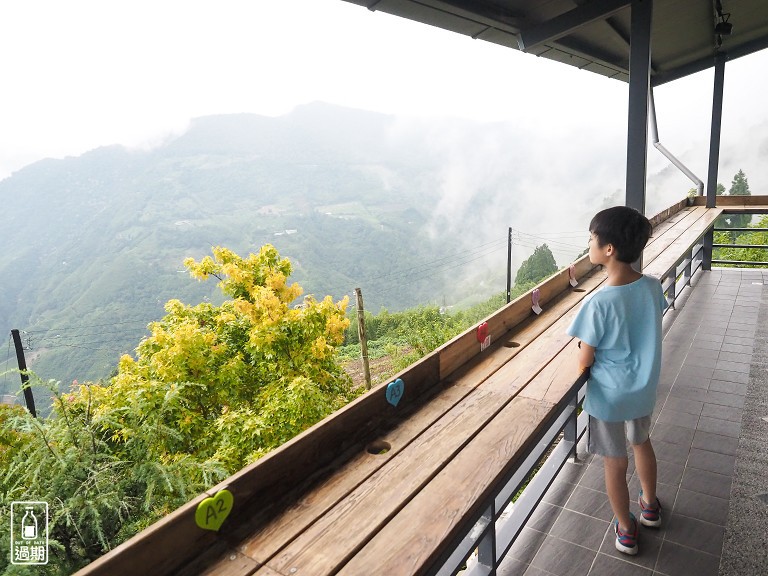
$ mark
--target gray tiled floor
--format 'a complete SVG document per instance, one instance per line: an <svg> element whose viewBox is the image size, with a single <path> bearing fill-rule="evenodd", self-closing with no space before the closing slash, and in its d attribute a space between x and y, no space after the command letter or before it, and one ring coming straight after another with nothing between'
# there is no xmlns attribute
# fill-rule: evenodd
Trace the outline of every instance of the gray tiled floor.
<svg viewBox="0 0 768 576"><path fill-rule="evenodd" d="M660 529L641 528L640 553L633 558L616 552L611 524L612 515L605 491L601 458L587 456L580 447L580 462L567 464L511 549L498 574L506 576L617 576L718 576L724 544L728 546L729 507L739 451L742 418L749 385L758 315L768 277L768 270L718 270L700 273L680 304L665 318L664 358L652 436L658 460L658 495L664 507L664 523ZM630 458L630 495L635 497L640 487ZM632 512L639 513L636 503Z"/></svg>

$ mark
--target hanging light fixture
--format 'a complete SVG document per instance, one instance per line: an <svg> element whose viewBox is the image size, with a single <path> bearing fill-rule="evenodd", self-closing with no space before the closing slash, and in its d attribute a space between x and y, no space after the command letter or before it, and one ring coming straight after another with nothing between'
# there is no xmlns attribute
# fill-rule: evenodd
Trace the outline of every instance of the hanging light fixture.
<svg viewBox="0 0 768 576"><path fill-rule="evenodd" d="M723 12L722 3L718 0L716 4L717 17L718 21L715 25L714 32L719 36L727 36L732 34L733 25L729 21L731 14Z"/></svg>

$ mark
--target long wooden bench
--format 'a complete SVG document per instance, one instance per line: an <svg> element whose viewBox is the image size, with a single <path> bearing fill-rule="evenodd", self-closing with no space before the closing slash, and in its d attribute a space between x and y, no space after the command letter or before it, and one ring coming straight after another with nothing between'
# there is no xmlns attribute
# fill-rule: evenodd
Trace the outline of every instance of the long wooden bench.
<svg viewBox="0 0 768 576"><path fill-rule="evenodd" d="M563 398L578 378L575 342L564 333L585 296L600 287L606 275L583 257L573 265L578 287L571 287L568 268L539 285L540 316L531 311L531 292L522 296L487 319L492 344L482 351L475 327L462 334L396 376L405 384L402 397L395 406L386 400L387 384L379 386L270 454L226 480L82 570L79 575L196 574L278 576L344 574L434 574L450 543L469 531L481 512L480 507L522 460L537 435L562 407ZM673 273L681 256L699 242L723 209L709 209L682 201L653 219L654 233L643 255L644 271L663 279ZM194 520L197 504L227 488L234 496L233 510L218 532L200 530Z"/></svg>

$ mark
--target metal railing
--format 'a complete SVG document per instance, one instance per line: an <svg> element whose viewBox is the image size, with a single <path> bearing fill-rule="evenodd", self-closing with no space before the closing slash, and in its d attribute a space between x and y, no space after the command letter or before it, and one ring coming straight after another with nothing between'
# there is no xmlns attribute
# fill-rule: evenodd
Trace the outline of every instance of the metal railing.
<svg viewBox="0 0 768 576"><path fill-rule="evenodd" d="M761 261L743 260L712 259L712 264L724 264L742 267L747 266L768 267L768 245L734 244L727 244L713 243L713 249L722 248L729 248L752 249L763 250L766 259ZM768 232L768 228L713 228L713 232Z"/></svg>
<svg viewBox="0 0 768 576"><path fill-rule="evenodd" d="M436 563L437 569L431 573L440 576L450 576L460 573L464 576L482 576L493 575L558 474L569 458L576 458L577 443L586 430L587 414L578 412L583 400L589 371L582 373L558 405L557 411L550 416L519 466L509 472L508 477L503 479L499 488L480 505L482 513L471 521L469 530L449 546L447 554ZM477 550L477 560L467 567L467 561ZM513 502L514 497L529 478L530 480L518 498ZM538 466L545 457L544 463Z"/></svg>
<svg viewBox="0 0 768 576"><path fill-rule="evenodd" d="M682 255L663 277L659 278L667 301L667 307L664 314L675 307L675 303L682 291L686 286L690 287L690 283L692 278L703 265L704 253L704 239L702 238L687 252Z"/></svg>

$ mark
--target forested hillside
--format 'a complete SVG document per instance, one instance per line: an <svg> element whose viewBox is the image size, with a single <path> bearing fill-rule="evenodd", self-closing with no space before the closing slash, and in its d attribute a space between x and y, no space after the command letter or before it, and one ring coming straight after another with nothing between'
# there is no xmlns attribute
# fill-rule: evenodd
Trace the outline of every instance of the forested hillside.
<svg viewBox="0 0 768 576"><path fill-rule="evenodd" d="M206 117L195 120L186 132L151 150L131 150L117 146L100 148L78 157L36 162L0 182L0 226L4 232L4 248L0 255L0 322L6 336L12 328L22 329L28 365L43 378L67 382L107 377L122 353L131 353L145 334L147 324L163 315L163 303L174 297L191 304L217 298L213 287L191 279L181 264L186 257L200 258L219 245L247 255L269 242L294 263L293 280L301 283L307 293L339 299L361 286L368 311L396 311L419 305L463 305L478 302L505 288L507 225L530 229L534 207L524 202L513 202L515 163L492 161L478 153L473 125L447 120L443 129L454 136L450 143L417 126L405 127L394 117L314 103L277 118L248 115ZM527 236L516 236L514 268L540 243ZM485 126L483 138L505 138L507 152L515 145L511 127ZM16 390L18 382L6 378L0 381L5 391ZM575 251L561 237L554 247ZM475 174L468 168L473 162L483 168Z"/></svg>

